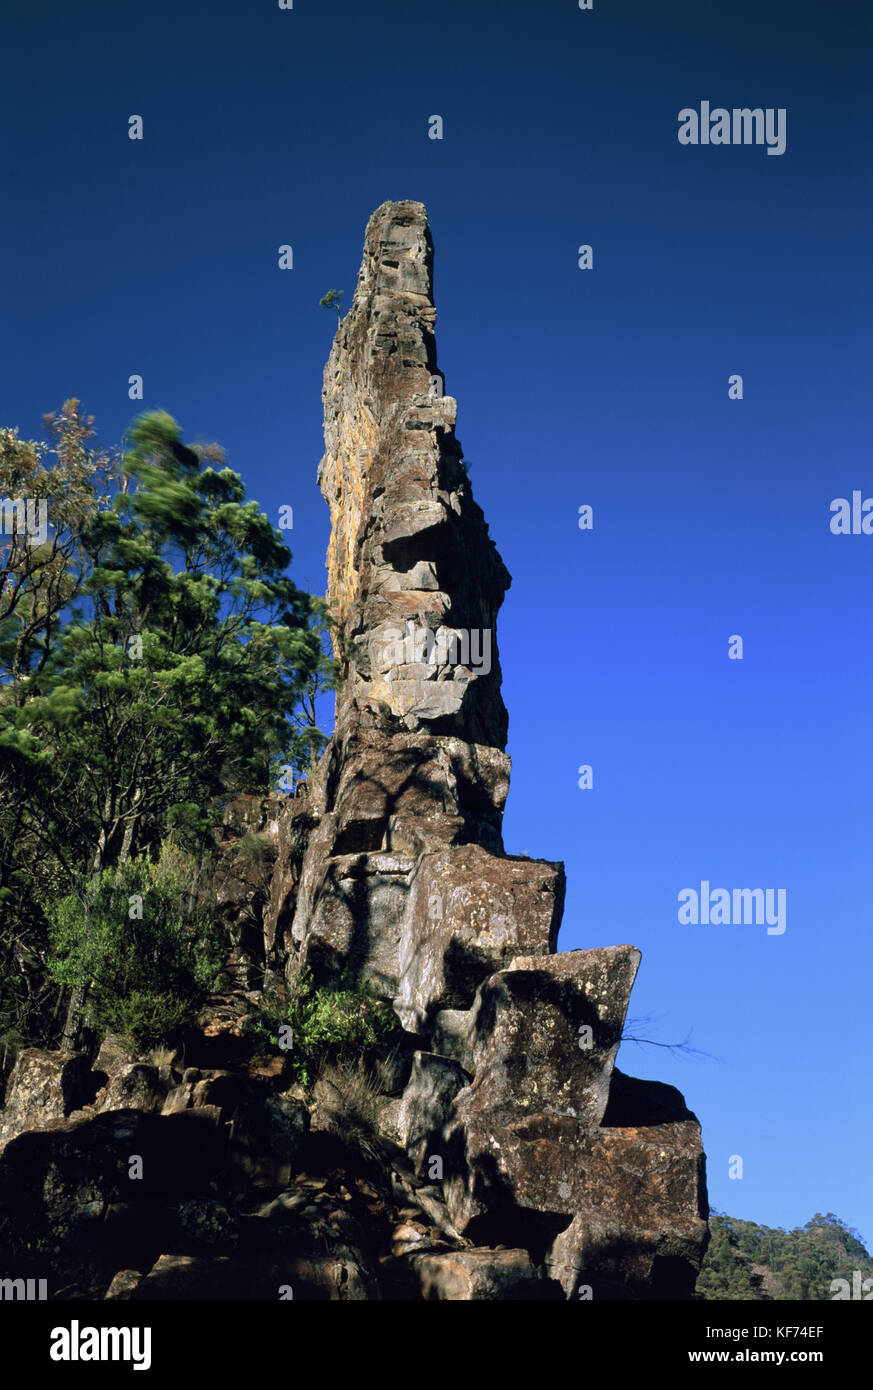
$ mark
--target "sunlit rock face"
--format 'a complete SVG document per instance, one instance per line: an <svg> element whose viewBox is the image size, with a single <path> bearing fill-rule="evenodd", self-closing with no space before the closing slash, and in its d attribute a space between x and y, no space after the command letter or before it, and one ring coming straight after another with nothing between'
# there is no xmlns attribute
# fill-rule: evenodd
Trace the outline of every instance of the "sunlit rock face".
<svg viewBox="0 0 873 1390"><path fill-rule="evenodd" d="M331 510L332 532L328 555L328 596L341 629L340 649L348 668L338 709L338 724L346 724L357 701L384 706L407 729L448 735L503 750L508 720L501 696L495 623L498 609L510 580L474 498L454 430L458 405L445 391L436 356L432 291L433 249L424 206L415 202L384 203L369 221L358 283L350 311L339 329L323 376L325 450L318 479Z"/></svg>
<svg viewBox="0 0 873 1390"><path fill-rule="evenodd" d="M510 580L476 502L454 431L457 403L444 393L434 340L433 247L422 203L386 203L370 218L354 300L337 333L323 378L325 453L319 469L319 482L331 511L332 529L327 559L329 603L337 626L335 649L342 668L334 736L305 795L309 831L306 853L270 906L267 931L274 949L280 920L284 921L291 973L306 963L327 979L348 967L396 1003L406 1027L413 1032L461 993L468 1008L480 979L518 953L553 950L563 898L563 868L504 857L501 824L511 765L506 753L507 715L502 699L495 617ZM500 920L489 925L473 902L488 886L501 895ZM436 926L436 896L445 890L443 925Z"/></svg>
<svg viewBox="0 0 873 1390"><path fill-rule="evenodd" d="M565 891L564 865L506 854L500 829L510 776L496 626L497 612L510 581L473 493L455 430L458 403L445 392L434 339L433 246L422 203L384 203L370 218L354 300L336 335L323 380L325 451L318 478L333 520L326 567L341 679L335 731L317 772L286 810L267 921L267 949L283 959L289 980L306 963L327 984L349 971L393 1003L414 1052L410 1081L393 1120L419 1173L435 1160L453 1227L480 1246L525 1246L567 1298L590 1286L603 1296L684 1297L691 1291L706 1237L706 1194L699 1126L673 1088L629 1080L613 1068L640 952L626 945L558 953L557 944ZM282 855L285 842L299 846L296 859Z"/></svg>

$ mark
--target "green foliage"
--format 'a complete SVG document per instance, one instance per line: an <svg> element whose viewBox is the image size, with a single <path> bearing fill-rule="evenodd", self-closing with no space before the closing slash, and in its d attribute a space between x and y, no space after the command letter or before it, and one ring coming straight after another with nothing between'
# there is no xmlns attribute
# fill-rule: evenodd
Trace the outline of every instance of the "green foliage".
<svg viewBox="0 0 873 1390"><path fill-rule="evenodd" d="M297 975L285 1006L261 1009L246 1022L246 1031L260 1046L278 1048L279 1029L283 1024L292 1026L293 1042L289 1055L293 1072L303 1084L310 1085L324 1062L365 1061L385 1054L396 1042L402 1030L391 1005L376 996L367 985L354 983L348 975L340 981L339 987L315 986L311 971L305 968Z"/></svg>
<svg viewBox="0 0 873 1390"><path fill-rule="evenodd" d="M284 574L292 555L255 502L248 502L238 473L203 465L222 458L216 447L189 448L172 418L161 411L141 415L131 427L121 471L125 480L110 503L90 513L80 539L85 573L78 587L79 606L66 613L45 656L30 672L16 702L0 702L0 740L30 775L26 814L61 857L80 872L109 865L155 846L171 826L194 842L207 834L215 797L267 786L275 760L308 757L312 741L290 722L307 682L324 659L319 637L312 629L313 601Z"/></svg>
<svg viewBox="0 0 873 1390"><path fill-rule="evenodd" d="M319 307L333 308L336 309L339 324L341 320L340 306L339 301L344 292L334 289L330 289L319 301Z"/></svg>
<svg viewBox="0 0 873 1390"><path fill-rule="evenodd" d="M45 973L46 925L43 903L70 888L65 845L52 845L53 806L66 815L66 787L58 785L51 748L30 728L24 710L35 682L51 656L66 616L82 597L91 560L81 541L119 481L113 457L93 444L92 422L72 399L58 414L46 418L49 443L21 440L14 430L0 429L0 496L27 497L38 503L48 523L45 542L31 544L26 534L0 535L0 919L0 1031L7 1040L0 1055L0 1070L8 1070L19 1042L44 1037L54 1012L58 992ZM64 697L57 697L52 708L62 729Z"/></svg>
<svg viewBox="0 0 873 1390"><path fill-rule="evenodd" d="M873 1261L854 1231L832 1214L814 1216L805 1226L788 1232L780 1228L773 1229L712 1212L710 1219L711 1239L696 1286L697 1294L707 1300L761 1301L790 1299L820 1301L832 1298L831 1281L840 1278L851 1281L853 1270L860 1270L863 1278L873 1277Z"/></svg>
<svg viewBox="0 0 873 1390"><path fill-rule="evenodd" d="M270 790L276 767L310 768L326 740L315 719L315 695L332 683L332 668L323 646L324 604L297 588L287 574L291 553L215 445L188 446L169 413L150 411L132 422L121 457L96 445L91 421L73 399L46 420L50 444L20 440L14 430L0 430L0 495L34 498L48 507L47 541L31 545L26 535L0 536L0 1024L0 1033L49 1043L58 1041L57 981L46 970L50 916L93 873L155 852L169 831L191 851L207 846L218 803L243 792ZM146 1020L155 1014L150 992L143 990L136 1011Z"/></svg>
<svg viewBox="0 0 873 1390"><path fill-rule="evenodd" d="M139 1046L147 1046L174 1037L193 1020L221 968L221 951L205 915L189 910L190 865L176 852L166 848L157 863L146 857L101 871L85 880L77 891L64 896L49 910L52 954L47 967L57 983L70 987L89 987L87 1014L89 1023L101 1037L110 1031L128 1036Z"/></svg>

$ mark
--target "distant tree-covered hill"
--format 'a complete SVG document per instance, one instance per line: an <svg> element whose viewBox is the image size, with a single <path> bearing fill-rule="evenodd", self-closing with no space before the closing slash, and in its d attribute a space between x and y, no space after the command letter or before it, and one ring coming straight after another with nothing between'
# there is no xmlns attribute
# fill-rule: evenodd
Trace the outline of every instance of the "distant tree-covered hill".
<svg viewBox="0 0 873 1390"><path fill-rule="evenodd" d="M873 1260L854 1231L832 1214L816 1214L805 1226L789 1231L764 1226L713 1212L710 1218L711 1239L697 1283L697 1294L708 1300L768 1301L773 1300L833 1300L840 1291L831 1289L832 1280L846 1279L849 1288L841 1290L844 1297L859 1296L857 1270L861 1281L873 1278ZM872 1283L865 1294L873 1293Z"/></svg>

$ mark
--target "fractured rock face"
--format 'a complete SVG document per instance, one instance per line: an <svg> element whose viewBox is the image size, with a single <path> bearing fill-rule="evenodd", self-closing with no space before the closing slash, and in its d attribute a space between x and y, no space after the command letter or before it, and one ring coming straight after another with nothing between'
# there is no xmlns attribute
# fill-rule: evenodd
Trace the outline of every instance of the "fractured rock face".
<svg viewBox="0 0 873 1390"><path fill-rule="evenodd" d="M165 1098L156 1067L141 1063L133 1063L114 1074L95 1104L95 1110L106 1110L132 1109L147 1112L161 1111L164 1105Z"/></svg>
<svg viewBox="0 0 873 1390"><path fill-rule="evenodd" d="M706 1238L707 1207L704 1157L700 1142L700 1127L677 1089L660 1083L635 1080L613 1069L608 1107L591 1147L591 1162L581 1174L573 1220L556 1238L545 1259L552 1276L561 1283L568 1298L576 1297L581 1285L588 1285L594 1297L626 1296L630 1289L658 1298L689 1298Z"/></svg>
<svg viewBox="0 0 873 1390"><path fill-rule="evenodd" d="M510 581L475 502L454 430L457 404L443 393L433 334L432 245L421 203L386 203L370 218L354 302L336 337L324 376L325 442L319 480L332 514L327 576L341 670L336 729L314 776L278 826L279 854L267 921L266 956L285 945L289 978L305 964L326 984L350 972L393 1003L415 1055L402 1100L384 1097L378 1127L405 1146L416 1176L442 1182L442 1228L474 1239L479 1251L418 1253L419 1231L398 1238L427 1298L565 1297L590 1284L603 1297L688 1297L704 1246L706 1203L699 1125L673 1089L630 1081L613 1069L639 955L631 945L556 953L564 896L563 865L506 855L500 830L510 773L495 627L497 611Z"/></svg>
<svg viewBox="0 0 873 1390"><path fill-rule="evenodd" d="M455 1101L453 1119L444 1136L450 1157L446 1188L454 1224L462 1230L473 1217L508 1200L529 1210L573 1214L578 1200L577 1185L586 1163L589 1138L600 1126L608 1105L610 1080L628 1000L641 955L634 948L626 946L515 959L507 969L492 976L480 987L470 1019L466 1060L475 1080Z"/></svg>
<svg viewBox="0 0 873 1390"><path fill-rule="evenodd" d="M335 732L292 824L306 827L307 849L292 864L293 829L278 832L282 887L270 895L265 948L273 952L281 927L290 945L289 972L310 966L320 981L348 970L397 1003L406 1028L417 1030L441 1007L469 1007L478 983L517 953L552 950L563 897L562 869L504 857L501 824L511 765L505 751L507 716L501 696L495 617L510 580L474 498L455 432L456 402L444 395L433 336L432 245L424 208L419 202L386 203L370 218L354 301L338 332L324 373L325 449L318 476L333 519L328 558L328 598L336 626L335 649L341 668ZM445 927L421 938L421 922L442 882L447 886Z"/></svg>
<svg viewBox="0 0 873 1390"><path fill-rule="evenodd" d="M401 1101L398 1119L398 1138L412 1158L417 1172L422 1171L433 1142L439 1146L443 1129L450 1113L452 1102L469 1078L459 1064L449 1059L433 1054L415 1052L411 1075Z"/></svg>
<svg viewBox="0 0 873 1390"><path fill-rule="evenodd" d="M354 301L336 337L324 374L325 452L318 478L331 509L332 533L328 557L329 599L342 631L340 654L347 666L336 722L343 726L357 701L381 702L409 731L421 728L500 748L505 746L507 718L502 700L494 628L497 609L510 582L471 491L454 430L457 404L443 393L433 333L436 314L432 300L432 246L424 205L414 202L386 203L370 218Z"/></svg>
<svg viewBox="0 0 873 1390"><path fill-rule="evenodd" d="M546 955L555 950L564 897L564 866L492 855L474 844L425 855L419 860L402 926L399 963L400 985L394 1008L408 1032L422 1033L437 1011L470 1009L480 980L519 954Z"/></svg>

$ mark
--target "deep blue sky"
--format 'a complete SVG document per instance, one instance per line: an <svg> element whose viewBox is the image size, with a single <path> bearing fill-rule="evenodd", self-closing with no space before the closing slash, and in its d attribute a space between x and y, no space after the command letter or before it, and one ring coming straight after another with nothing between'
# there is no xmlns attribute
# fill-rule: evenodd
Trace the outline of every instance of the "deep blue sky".
<svg viewBox="0 0 873 1390"><path fill-rule="evenodd" d="M712 1204L737 1216L789 1227L831 1209L873 1241L870 1183L871 572L873 537L830 534L830 499L873 490L870 460L871 25L862 0L694 0L510 3L418 0L297 0L291 12L268 0L151 0L146 4L5 1L3 22L0 421L36 435L43 413L78 395L112 442L141 407L166 407L191 439L217 439L268 513L294 506L293 577L321 590L329 516L314 479L322 451L320 385L335 322L316 302L332 286L352 297L367 217L386 198L425 201L436 245L437 346L477 495L513 579L498 628L514 768L505 824L507 849L566 861L569 882L563 948L634 942L644 954L630 1009L661 1042L686 1037L718 1062L623 1046L624 1069L677 1084L703 1123ZM787 107L788 148L679 146L677 112L704 99L715 105ZM787 888L788 928L678 925L677 893L705 879L714 886ZM129 374L145 376L143 406L128 401ZM578 244L594 244L595 270L577 269ZM595 531L577 529L579 504L595 506ZM294 271L277 269L279 244L294 246ZM728 376L743 373L745 399L728 400ZM577 789L579 764L594 765L594 790ZM427 139L429 115L444 116L444 140ZM743 662L727 660L732 633L746 642ZM144 140L128 140L129 115L144 117ZM744 1157L743 1180L728 1180L730 1155Z"/></svg>

